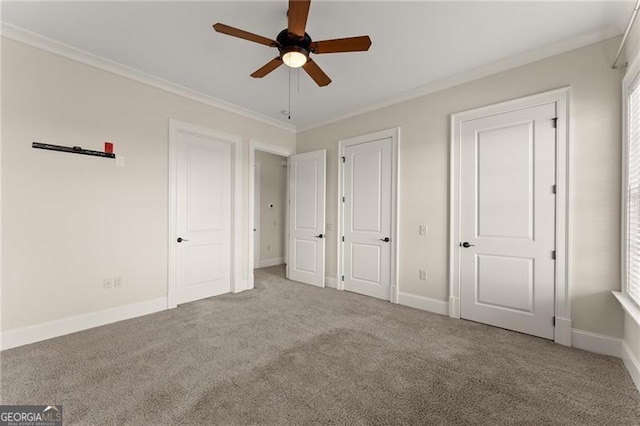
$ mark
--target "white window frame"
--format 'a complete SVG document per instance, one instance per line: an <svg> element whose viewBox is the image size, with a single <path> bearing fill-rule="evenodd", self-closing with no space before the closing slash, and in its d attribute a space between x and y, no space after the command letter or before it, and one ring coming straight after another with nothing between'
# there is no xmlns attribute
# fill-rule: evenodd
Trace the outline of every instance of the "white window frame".
<svg viewBox="0 0 640 426"><path fill-rule="evenodd" d="M640 55L639 54L628 68L622 83L622 154L621 205L621 236L620 240L621 256L620 262L621 268L621 291L614 291L613 294L619 301L627 313L640 325L640 303L633 300L627 293L627 215L628 201L627 197L628 175L628 156L629 134L628 130L629 122L629 98L632 86L640 77Z"/></svg>

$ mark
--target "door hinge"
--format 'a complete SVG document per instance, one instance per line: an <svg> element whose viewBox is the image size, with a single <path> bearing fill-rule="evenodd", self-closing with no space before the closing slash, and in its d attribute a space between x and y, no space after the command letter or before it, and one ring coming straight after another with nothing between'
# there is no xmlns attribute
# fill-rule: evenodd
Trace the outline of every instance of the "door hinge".
<svg viewBox="0 0 640 426"><path fill-rule="evenodd" d="M557 259L556 258L556 252L554 249L551 254L552 261L553 260Z"/></svg>
<svg viewBox="0 0 640 426"><path fill-rule="evenodd" d="M552 193L555 194L557 193L557 185L553 184L555 185L552 185Z"/></svg>
<svg viewBox="0 0 640 426"><path fill-rule="evenodd" d="M341 281L344 281L344 275L341 276Z"/></svg>
<svg viewBox="0 0 640 426"><path fill-rule="evenodd" d="M345 196L342 197L342 202L345 202Z"/></svg>
<svg viewBox="0 0 640 426"><path fill-rule="evenodd" d="M344 156L342 156L342 162L345 163L346 161L346 157Z"/></svg>
<svg viewBox="0 0 640 426"><path fill-rule="evenodd" d="M558 118L556 117L554 118L552 118L552 126L553 128L557 128L557 122Z"/></svg>
<svg viewBox="0 0 640 426"><path fill-rule="evenodd" d="M343 235L342 237L342 242L346 241L345 240L345 238Z"/></svg>
<svg viewBox="0 0 640 426"><path fill-rule="evenodd" d="M556 322L556 318L554 315L552 318L552 324L555 328Z"/></svg>

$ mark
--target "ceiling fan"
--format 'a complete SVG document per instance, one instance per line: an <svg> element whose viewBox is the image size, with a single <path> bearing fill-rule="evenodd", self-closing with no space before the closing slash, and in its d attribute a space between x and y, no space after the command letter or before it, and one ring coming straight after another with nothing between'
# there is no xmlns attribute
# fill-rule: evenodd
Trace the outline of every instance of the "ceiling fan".
<svg viewBox="0 0 640 426"><path fill-rule="evenodd" d="M327 75L310 57L311 53L318 54L367 51L371 45L371 41L368 35L355 37L317 41L313 41L305 30L311 0L289 0L288 27L281 31L274 40L219 23L213 25L215 31L268 46L277 48L280 54L250 75L255 78L261 78L267 75L284 63L292 68L302 67L317 84L322 87L331 83L331 79Z"/></svg>

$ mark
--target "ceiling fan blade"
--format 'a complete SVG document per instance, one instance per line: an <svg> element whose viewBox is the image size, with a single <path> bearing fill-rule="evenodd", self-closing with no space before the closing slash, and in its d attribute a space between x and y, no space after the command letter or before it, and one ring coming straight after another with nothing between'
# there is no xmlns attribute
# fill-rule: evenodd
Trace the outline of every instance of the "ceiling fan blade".
<svg viewBox="0 0 640 426"><path fill-rule="evenodd" d="M371 45L371 39L367 36L360 36L354 37L319 41L311 43L311 51L317 54L346 52L367 51Z"/></svg>
<svg viewBox="0 0 640 426"><path fill-rule="evenodd" d="M301 38L304 37L305 31L310 5L310 0L289 0L288 21L288 32Z"/></svg>
<svg viewBox="0 0 640 426"><path fill-rule="evenodd" d="M265 76L283 64L281 57L276 57L270 61L262 67L251 74L251 77L256 78L261 78Z"/></svg>
<svg viewBox="0 0 640 426"><path fill-rule="evenodd" d="M307 61L303 66L304 69L311 78L315 81L318 86L322 87L326 86L331 83L331 80L317 64L309 57Z"/></svg>
<svg viewBox="0 0 640 426"><path fill-rule="evenodd" d="M226 25L221 23L216 23L213 27L217 32L225 34L243 39L265 45L272 47L276 47L277 45L276 41L242 30L232 27Z"/></svg>

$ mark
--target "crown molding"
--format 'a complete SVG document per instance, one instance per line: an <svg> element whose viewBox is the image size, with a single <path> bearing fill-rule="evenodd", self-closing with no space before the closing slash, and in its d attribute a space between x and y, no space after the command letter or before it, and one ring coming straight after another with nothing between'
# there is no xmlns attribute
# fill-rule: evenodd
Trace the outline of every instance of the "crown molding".
<svg viewBox="0 0 640 426"><path fill-rule="evenodd" d="M150 74L74 47L44 36L5 22L0 22L0 35L6 38L97 68L183 97L213 107L264 123L292 133L296 133L296 127L273 118L222 100Z"/></svg>
<svg viewBox="0 0 640 426"><path fill-rule="evenodd" d="M351 111L339 116L305 126L298 127L297 133L311 130L370 112L385 108L446 89L502 72L528 64L609 39L620 36L621 32L617 28L611 27L601 27L592 31L569 38L501 60L457 75L433 82L415 89L410 90L377 103L372 104L365 108Z"/></svg>
<svg viewBox="0 0 640 426"><path fill-rule="evenodd" d="M298 133L311 130L370 112L388 107L446 89L570 51L622 35L615 27L603 27L572 37L484 66L407 91L360 109L353 110L326 120L298 127L234 104L225 101L119 63L79 49L5 22L0 22L0 36L20 42L124 77L204 104L267 124L292 133Z"/></svg>

